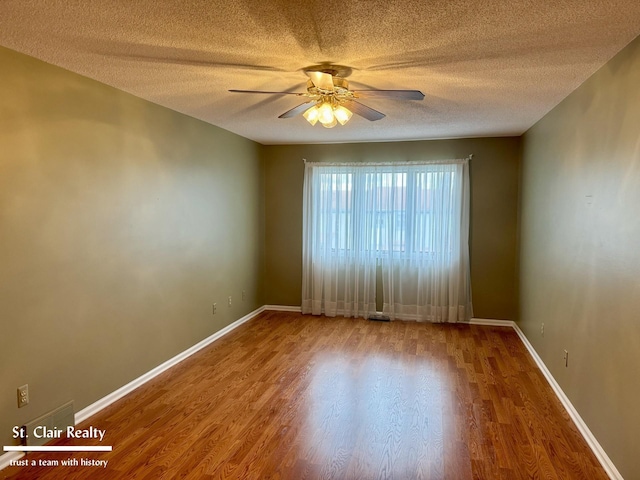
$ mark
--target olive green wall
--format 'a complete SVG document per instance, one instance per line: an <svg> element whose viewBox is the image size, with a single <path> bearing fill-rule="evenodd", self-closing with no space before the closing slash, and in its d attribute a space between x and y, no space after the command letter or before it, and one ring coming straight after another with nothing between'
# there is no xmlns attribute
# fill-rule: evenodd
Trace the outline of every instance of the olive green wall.
<svg viewBox="0 0 640 480"><path fill-rule="evenodd" d="M521 327L553 375L623 476L628 479L640 478L640 460L637 437L640 427L640 248L640 36L562 102L524 135L521 199ZM569 351L569 367L564 367L563 350ZM543 321L545 325L544 337L540 334Z"/></svg>
<svg viewBox="0 0 640 480"><path fill-rule="evenodd" d="M264 146L266 207L266 300L268 304L300 306L301 302L301 275L303 158L313 162L332 161L401 161L463 158L473 153L471 164L471 238L470 245L472 288L474 317L515 320L517 315L517 218L520 145L519 138L479 138L470 139L384 143L369 143L318 145Z"/></svg>
<svg viewBox="0 0 640 480"><path fill-rule="evenodd" d="M78 411L263 304L264 235L263 170L259 144L56 67L0 47L0 319L0 445L13 444L10 428L32 419L73 398ZM26 408L17 409L16 388L28 382L32 401ZM218 315L212 316L212 302L218 302ZM227 307L227 296L233 295L233 307Z"/></svg>

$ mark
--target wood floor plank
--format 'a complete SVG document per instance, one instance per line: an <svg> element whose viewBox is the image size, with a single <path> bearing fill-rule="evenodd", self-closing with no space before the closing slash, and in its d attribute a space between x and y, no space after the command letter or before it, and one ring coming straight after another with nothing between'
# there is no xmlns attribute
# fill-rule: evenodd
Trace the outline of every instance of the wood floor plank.
<svg viewBox="0 0 640 480"><path fill-rule="evenodd" d="M608 478L515 333L510 328L401 322L380 323L356 319L313 317L287 312L265 312L97 414L79 427L93 426L107 430L105 442L114 447L110 453L77 453L70 457L109 460L107 468L85 467L10 467L0 472L0 478L23 479L221 479L457 479L604 479ZM70 458L64 454L28 454L29 460ZM99 444L95 441L61 439L58 445Z"/></svg>

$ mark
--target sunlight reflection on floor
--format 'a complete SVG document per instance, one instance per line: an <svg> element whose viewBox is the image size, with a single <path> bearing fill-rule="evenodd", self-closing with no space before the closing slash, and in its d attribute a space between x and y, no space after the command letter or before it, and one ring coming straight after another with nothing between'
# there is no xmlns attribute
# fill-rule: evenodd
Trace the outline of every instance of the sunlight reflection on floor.
<svg viewBox="0 0 640 480"><path fill-rule="evenodd" d="M366 358L350 358L346 356L327 356L317 359L310 378L310 408L307 413L306 438L311 441L306 445L313 463L331 468L331 462L347 461L355 444L367 444L367 450L358 449L354 454L360 457L351 460L352 465L359 465L358 470L378 471L381 463L389 463L387 471L394 471L393 465L408 466L423 462L426 455L436 458L442 457L443 419L442 391L444 379L441 370L427 360L410 357L404 360L381 354L373 354Z"/></svg>

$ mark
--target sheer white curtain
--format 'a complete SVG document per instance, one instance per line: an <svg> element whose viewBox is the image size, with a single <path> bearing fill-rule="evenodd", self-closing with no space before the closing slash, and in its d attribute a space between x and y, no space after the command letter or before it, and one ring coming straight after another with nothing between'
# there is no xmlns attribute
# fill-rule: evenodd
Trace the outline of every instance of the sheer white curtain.
<svg viewBox="0 0 640 480"><path fill-rule="evenodd" d="M397 247L387 249L382 256L383 312L393 318L437 322L447 322L468 321L472 315L468 240L469 234L469 183L468 160L453 163L424 165L404 169L400 167L393 168L394 186L388 195L401 200L394 212L400 210L405 213L401 215L385 212L388 217L389 231L404 236Z"/></svg>
<svg viewBox="0 0 640 480"><path fill-rule="evenodd" d="M328 316L343 315L349 317L367 317L375 312L376 256L375 238L370 229L362 228L366 220L363 214L362 196L364 192L356 185L360 180L351 167L322 164L306 163L303 196L303 254L302 313L323 314Z"/></svg>
<svg viewBox="0 0 640 480"><path fill-rule="evenodd" d="M303 276L302 313L367 317L375 311L376 285L376 265L381 263L384 311L392 318L439 322L468 320L472 314L470 289L468 244L469 222L469 188L468 159L435 163L368 163L346 164L305 163L303 214Z"/></svg>

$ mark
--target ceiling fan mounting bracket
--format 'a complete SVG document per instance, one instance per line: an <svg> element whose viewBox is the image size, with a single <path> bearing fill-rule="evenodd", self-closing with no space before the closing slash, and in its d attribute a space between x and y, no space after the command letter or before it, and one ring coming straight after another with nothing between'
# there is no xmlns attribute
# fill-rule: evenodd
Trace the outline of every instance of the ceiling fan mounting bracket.
<svg viewBox="0 0 640 480"><path fill-rule="evenodd" d="M352 68L347 66L330 64L331 63L321 63L323 64L314 65L301 69L305 72L320 72L329 74L335 77L345 78L351 75L352 71Z"/></svg>

